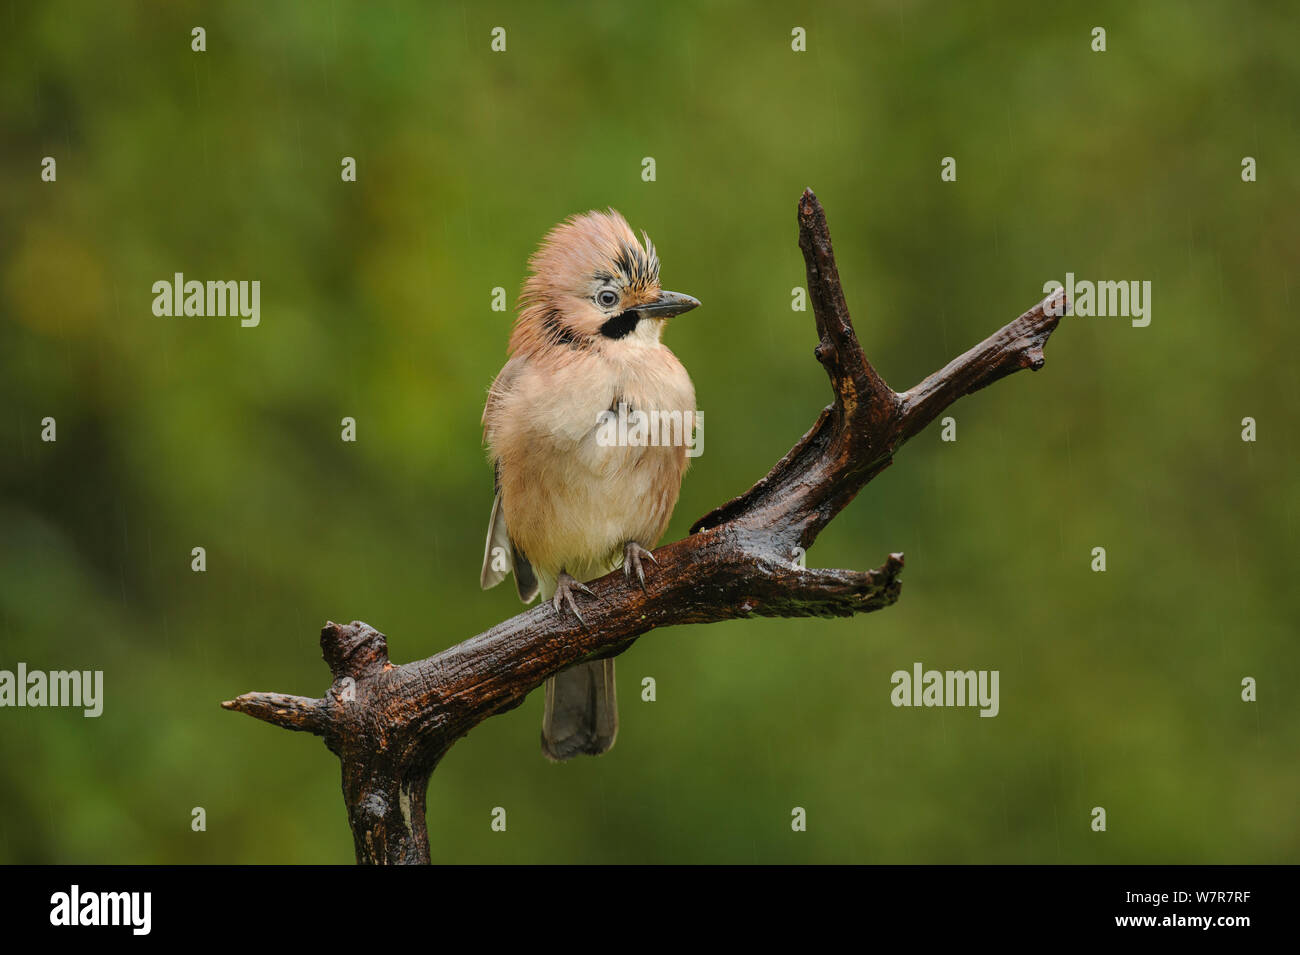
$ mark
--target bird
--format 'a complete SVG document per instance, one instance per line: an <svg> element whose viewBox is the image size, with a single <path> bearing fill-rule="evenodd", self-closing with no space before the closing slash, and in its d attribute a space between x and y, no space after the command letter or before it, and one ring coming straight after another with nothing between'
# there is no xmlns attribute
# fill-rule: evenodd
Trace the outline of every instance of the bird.
<svg viewBox="0 0 1300 955"><path fill-rule="evenodd" d="M507 360L489 389L482 420L484 440L494 475L494 493L480 580L483 590L496 586L512 571L519 597L527 605L539 594L557 614L572 613L585 628L580 603L594 594L586 584L622 566L626 585L645 587L647 567L657 562L651 552L668 527L689 461L688 442L611 441L610 414L680 415L694 426L699 419L693 383L685 367L660 339L667 321L701 305L693 296L661 289L658 253L643 230L640 241L622 215L612 208L570 216L548 232L530 259L507 349ZM599 755L613 747L618 728L614 659L606 658L577 664L546 679L541 744L545 757L559 763L580 754Z"/></svg>

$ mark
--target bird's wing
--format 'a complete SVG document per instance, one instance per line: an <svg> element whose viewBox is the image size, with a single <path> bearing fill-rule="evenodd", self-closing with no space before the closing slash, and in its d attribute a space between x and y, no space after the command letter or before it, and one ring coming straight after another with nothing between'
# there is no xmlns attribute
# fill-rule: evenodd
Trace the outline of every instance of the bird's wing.
<svg viewBox="0 0 1300 955"><path fill-rule="evenodd" d="M481 588L488 589L497 585L513 570L519 597L526 605L536 597L539 589L536 574L526 557L515 545L509 536L502 504L499 460L494 460L494 501L488 528L483 565L480 578ZM490 447L493 442L491 421L500 413L500 405L510 391L523 366L523 359L517 356L508 361L491 386L483 415L484 437Z"/></svg>
<svg viewBox="0 0 1300 955"><path fill-rule="evenodd" d="M529 603L536 597L539 589L535 572L527 559L518 549L510 538L506 524L498 480L485 545L485 550L480 582L482 589L489 589L499 584L512 569L515 575L517 592L522 602Z"/></svg>
<svg viewBox="0 0 1300 955"><path fill-rule="evenodd" d="M498 489L494 498L485 545L485 549L480 579L482 589L489 589L500 583L511 570L513 546L509 539L501 502L501 495Z"/></svg>
<svg viewBox="0 0 1300 955"><path fill-rule="evenodd" d="M539 586L536 575L529 561L512 543L512 554L517 592L521 601L526 604L530 603L538 594Z"/></svg>

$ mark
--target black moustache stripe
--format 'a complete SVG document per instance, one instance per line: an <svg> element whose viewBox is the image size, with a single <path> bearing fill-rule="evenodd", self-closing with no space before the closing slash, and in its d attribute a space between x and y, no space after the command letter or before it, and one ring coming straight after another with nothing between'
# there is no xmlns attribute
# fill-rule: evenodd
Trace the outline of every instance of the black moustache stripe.
<svg viewBox="0 0 1300 955"><path fill-rule="evenodd" d="M637 310L627 310L608 320L601 326L600 331L603 336L612 339L621 339L631 333L635 328L641 317Z"/></svg>

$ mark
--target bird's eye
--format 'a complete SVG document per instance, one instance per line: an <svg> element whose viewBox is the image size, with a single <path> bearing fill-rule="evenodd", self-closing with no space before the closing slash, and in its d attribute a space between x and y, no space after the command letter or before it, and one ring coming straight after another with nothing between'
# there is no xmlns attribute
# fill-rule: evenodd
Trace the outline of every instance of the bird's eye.
<svg viewBox="0 0 1300 955"><path fill-rule="evenodd" d="M604 289L597 294L596 300L599 305L605 308L611 308L619 303L619 297L617 293L610 289Z"/></svg>

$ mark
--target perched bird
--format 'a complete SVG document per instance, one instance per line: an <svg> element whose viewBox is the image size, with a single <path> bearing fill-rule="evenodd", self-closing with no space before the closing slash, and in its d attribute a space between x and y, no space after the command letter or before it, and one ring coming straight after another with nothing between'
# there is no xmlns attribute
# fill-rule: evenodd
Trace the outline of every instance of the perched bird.
<svg viewBox="0 0 1300 955"><path fill-rule="evenodd" d="M531 259L508 349L509 359L490 388L483 416L484 436L495 471L495 494L486 542L480 585L489 589L513 571L519 596L527 604L539 593L559 613L572 612L585 627L575 592L593 593L585 584L622 566L630 587L634 576L645 588L646 561L668 524L688 461L685 444L611 443L598 426L604 413L627 410L695 416L695 394L689 374L660 338L667 319L698 307L696 298L660 289L658 257L647 235L641 243L621 215L612 210L574 216L552 229ZM605 752L614 744L618 723L613 658L575 665L546 681L542 750L552 761Z"/></svg>

